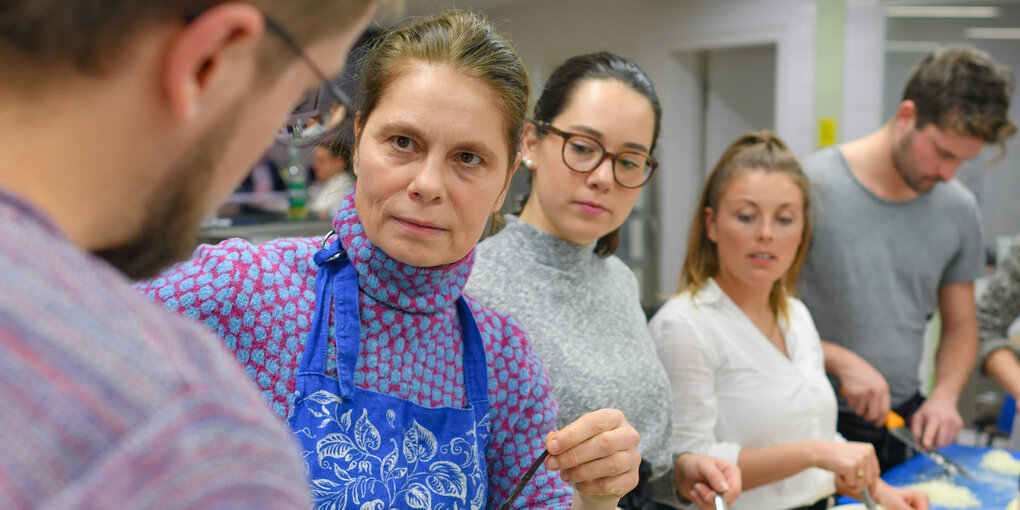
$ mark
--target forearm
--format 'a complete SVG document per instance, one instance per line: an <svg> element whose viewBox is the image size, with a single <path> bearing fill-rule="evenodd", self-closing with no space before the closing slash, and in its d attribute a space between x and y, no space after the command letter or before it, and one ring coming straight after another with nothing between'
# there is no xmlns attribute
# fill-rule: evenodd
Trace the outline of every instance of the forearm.
<svg viewBox="0 0 1020 510"><path fill-rule="evenodd" d="M955 404L974 367L977 357L977 331L976 324L972 323L967 325L960 325L948 330L944 330L941 339L937 354L936 365L935 384L929 398L940 398L947 399Z"/></svg>
<svg viewBox="0 0 1020 510"><path fill-rule="evenodd" d="M962 389L974 368L978 352L978 330L973 285L971 281L940 286L938 296L938 307L941 317L941 337L937 353L936 362L935 384L928 399L939 399L951 404L955 407Z"/></svg>
<svg viewBox="0 0 1020 510"><path fill-rule="evenodd" d="M837 376L847 369L852 362L852 357L858 357L853 352L841 346L823 340L821 342L825 365L825 371L830 374L837 375Z"/></svg>
<svg viewBox="0 0 1020 510"><path fill-rule="evenodd" d="M739 452L738 463L742 477L744 490L748 490L784 479L797 474L810 467L815 467L818 463L818 452L825 442L813 441L800 441L765 447L744 449Z"/></svg>
<svg viewBox="0 0 1020 510"><path fill-rule="evenodd" d="M998 385L1015 398L1020 397L1020 363L1011 349L998 349L985 358L985 368L989 375L995 380Z"/></svg>

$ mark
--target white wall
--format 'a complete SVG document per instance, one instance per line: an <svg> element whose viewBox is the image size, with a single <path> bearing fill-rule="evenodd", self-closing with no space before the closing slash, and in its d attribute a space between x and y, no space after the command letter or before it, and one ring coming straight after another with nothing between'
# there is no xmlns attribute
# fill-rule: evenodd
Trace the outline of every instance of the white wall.
<svg viewBox="0 0 1020 510"><path fill-rule="evenodd" d="M885 31L883 7L878 0L848 0L846 7L842 124L839 134L840 141L856 139L870 133L882 124L883 70Z"/></svg>
<svg viewBox="0 0 1020 510"><path fill-rule="evenodd" d="M702 171L705 176L728 146L739 136L750 131L759 131L765 129L775 129L775 46L767 45L713 50L706 52L707 96L705 118L705 156Z"/></svg>

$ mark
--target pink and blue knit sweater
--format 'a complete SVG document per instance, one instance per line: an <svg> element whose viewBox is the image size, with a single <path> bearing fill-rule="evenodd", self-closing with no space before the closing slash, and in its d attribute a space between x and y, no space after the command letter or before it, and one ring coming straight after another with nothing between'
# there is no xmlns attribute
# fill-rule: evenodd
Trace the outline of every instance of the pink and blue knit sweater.
<svg viewBox="0 0 1020 510"><path fill-rule="evenodd" d="M255 245L236 239L198 247L191 260L177 265L152 280L137 284L138 289L167 308L203 323L222 339L279 417L284 420L293 405L295 374L307 339L314 310L316 266L311 258L320 245L317 238L288 238ZM374 246L366 236L353 206L353 194L348 194L333 225L359 277L362 344L355 372L356 386L408 400L423 406L465 407L461 335L455 306L470 273L474 251L452 266L421 268L401 263ZM544 436L554 430L558 409L551 392L548 378L518 322L468 299L485 344L488 371L491 432L486 453L489 482L488 507L498 506L544 447ZM568 508L571 488L543 467L515 503L520 508ZM330 327L327 370L335 372L335 340Z"/></svg>

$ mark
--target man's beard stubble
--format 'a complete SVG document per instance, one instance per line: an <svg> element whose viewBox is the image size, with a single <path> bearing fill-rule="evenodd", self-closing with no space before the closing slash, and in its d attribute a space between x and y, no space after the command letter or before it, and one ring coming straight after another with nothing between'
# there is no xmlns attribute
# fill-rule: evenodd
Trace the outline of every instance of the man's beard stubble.
<svg viewBox="0 0 1020 510"><path fill-rule="evenodd" d="M197 236L200 222L206 213L206 199L217 165L221 161L224 144L236 123L236 115L230 115L214 126L201 145L193 149L192 156L186 156L169 170L163 183L154 189L143 219L138 231L131 237L118 244L92 252L124 273L129 279L136 280L150 278L169 265L187 258L198 243Z"/></svg>
<svg viewBox="0 0 1020 510"><path fill-rule="evenodd" d="M903 137L897 145L893 147L893 161L894 167L905 183L910 189L917 193L922 194L930 192L941 179L926 177L921 175L916 165L916 161L912 152L912 143L916 132L912 131L909 135Z"/></svg>

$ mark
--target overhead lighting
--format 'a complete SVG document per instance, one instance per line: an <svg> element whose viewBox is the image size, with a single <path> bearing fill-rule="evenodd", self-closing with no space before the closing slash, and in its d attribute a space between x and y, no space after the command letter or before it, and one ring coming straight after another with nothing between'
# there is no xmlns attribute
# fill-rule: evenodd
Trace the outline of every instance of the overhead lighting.
<svg viewBox="0 0 1020 510"><path fill-rule="evenodd" d="M965 37L971 39L988 39L1011 40L1016 40L1020 39L1020 28L1012 27L997 28L991 27L976 27L974 28L967 28L964 32Z"/></svg>
<svg viewBox="0 0 1020 510"><path fill-rule="evenodd" d="M885 42L885 50L891 52L918 53L929 53L934 51L942 46L942 44L934 41L900 41L890 40Z"/></svg>
<svg viewBox="0 0 1020 510"><path fill-rule="evenodd" d="M995 18L999 16L999 8L990 6L890 6L885 9L886 17L915 18Z"/></svg>

